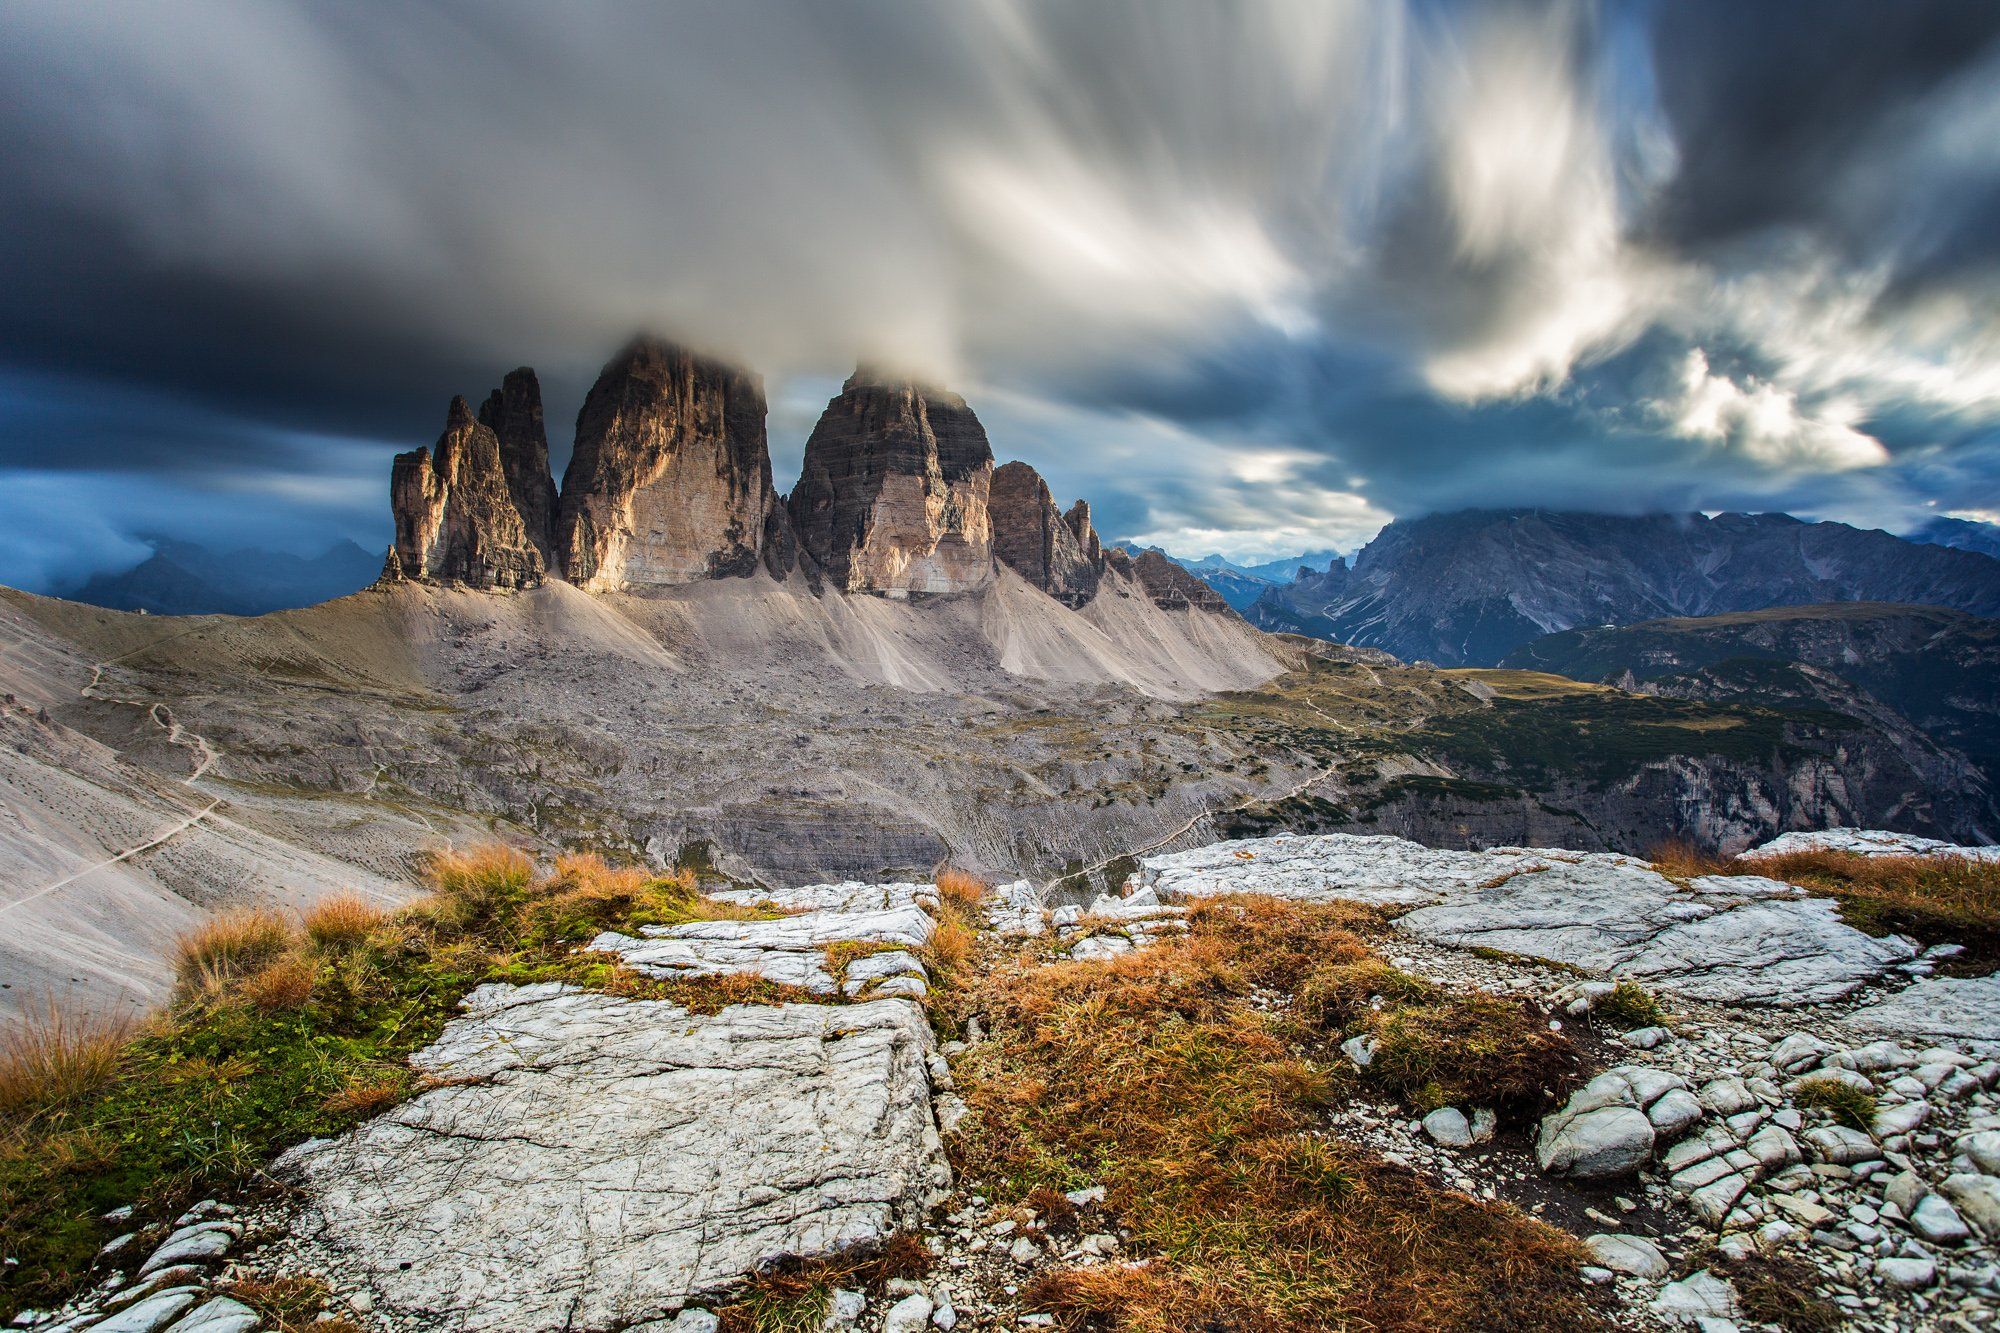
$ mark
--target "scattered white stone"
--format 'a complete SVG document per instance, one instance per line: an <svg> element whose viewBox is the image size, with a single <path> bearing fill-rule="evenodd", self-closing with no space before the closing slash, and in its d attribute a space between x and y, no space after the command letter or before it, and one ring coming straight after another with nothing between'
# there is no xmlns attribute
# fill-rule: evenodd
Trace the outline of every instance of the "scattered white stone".
<svg viewBox="0 0 2000 1333"><path fill-rule="evenodd" d="M920 1333L929 1327L934 1308L933 1303L926 1295L915 1293L904 1297L888 1310L884 1320L883 1333Z"/></svg>
<svg viewBox="0 0 2000 1333"><path fill-rule="evenodd" d="M1653 1302L1654 1311L1669 1318L1689 1322L1705 1318L1733 1320L1739 1316L1740 1308L1735 1292L1728 1282L1703 1269L1682 1280L1665 1285Z"/></svg>
<svg viewBox="0 0 2000 1333"><path fill-rule="evenodd" d="M207 1222L185 1227L172 1233L140 1267L139 1276L144 1277L161 1269L180 1264L210 1262L226 1255L240 1234L240 1229L229 1223Z"/></svg>
<svg viewBox="0 0 2000 1333"><path fill-rule="evenodd" d="M1670 1262L1654 1243L1646 1237L1621 1233L1601 1233L1587 1237L1584 1242L1599 1264L1618 1273L1650 1280L1664 1277L1670 1269Z"/></svg>
<svg viewBox="0 0 2000 1333"><path fill-rule="evenodd" d="M848 1289L836 1289L829 1298L825 1327L830 1331L851 1327L859 1322L867 1308L867 1298L864 1292Z"/></svg>
<svg viewBox="0 0 2000 1333"><path fill-rule="evenodd" d="M1927 1240L1937 1244L1955 1245L1970 1238L1971 1232L1957 1211L1947 1199L1936 1194L1927 1194L1909 1213L1911 1228Z"/></svg>
<svg viewBox="0 0 2000 1333"><path fill-rule="evenodd" d="M188 1286L171 1288L157 1292L130 1305L91 1327L93 1333L159 1333L196 1303L201 1294L199 1288Z"/></svg>
<svg viewBox="0 0 2000 1333"><path fill-rule="evenodd" d="M1990 1242L2000 1242L2000 1181L1990 1175L1965 1173L1949 1175L1939 1183L1939 1191L1955 1205L1961 1215Z"/></svg>
<svg viewBox="0 0 2000 1333"><path fill-rule="evenodd" d="M1461 1149L1473 1146L1475 1140L1469 1123L1465 1115L1456 1108L1446 1107L1431 1112L1422 1119L1423 1131L1434 1141L1447 1148Z"/></svg>
<svg viewBox="0 0 2000 1333"><path fill-rule="evenodd" d="M255 1310L229 1297L216 1297L205 1302L170 1327L166 1333L252 1333L261 1326L261 1319Z"/></svg>
<svg viewBox="0 0 2000 1333"><path fill-rule="evenodd" d="M1932 1286L1936 1279L1935 1261L1926 1256L1896 1256L1878 1260L1874 1272L1887 1285L1902 1290L1919 1290Z"/></svg>

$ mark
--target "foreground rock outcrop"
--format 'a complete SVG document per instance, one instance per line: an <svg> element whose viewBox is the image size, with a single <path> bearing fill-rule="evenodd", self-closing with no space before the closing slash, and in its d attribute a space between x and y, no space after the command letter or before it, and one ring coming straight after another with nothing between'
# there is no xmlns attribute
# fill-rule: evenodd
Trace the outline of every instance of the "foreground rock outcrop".
<svg viewBox="0 0 2000 1333"><path fill-rule="evenodd" d="M894 998L850 1005L740 1005L705 1018L663 1001L635 1000L550 985L481 987L436 1043L412 1061L441 1085L337 1140L308 1142L285 1156L277 1168L310 1192L300 1234L344 1272L363 1274L377 1305L429 1328L458 1330L603 1329L670 1317L696 1296L724 1288L777 1256L834 1253L916 1225L949 1180L929 1100L930 1029L919 1007Z"/></svg>
<svg viewBox="0 0 2000 1333"><path fill-rule="evenodd" d="M591 592L677 585L714 577L748 576L762 563L779 574L790 568L792 547L784 511L773 486L765 429L766 406L760 379L751 373L656 339L637 339L604 368L579 414L574 451L560 492L555 539L567 579Z"/></svg>
<svg viewBox="0 0 2000 1333"><path fill-rule="evenodd" d="M893 593L957 591L982 586L991 580L993 533L988 509L994 459L984 429L963 399L947 391L887 377L866 368L857 371L828 405L807 442L802 477L789 502L801 546L838 590Z"/></svg>
<svg viewBox="0 0 2000 1333"><path fill-rule="evenodd" d="M393 572L407 578L458 582L481 589L517 589L540 583L545 571L542 555L530 538L511 493L498 439L490 427L475 419L465 399L456 396L451 402L445 431L431 451L417 450L395 457L391 488L396 537L392 553Z"/></svg>
<svg viewBox="0 0 2000 1333"><path fill-rule="evenodd" d="M1397 928L1425 941L1547 959L1706 1001L1793 1006L1839 999L1882 979L1925 974L1932 965L1907 938L1870 936L1843 923L1833 903L1774 880L1753 876L1704 876L1681 885L1627 855L1542 849L1440 850L1388 836L1274 836L1146 858L1140 878L1166 896L1195 897L1240 891L1303 899L1337 898L1413 908L1397 919Z"/></svg>

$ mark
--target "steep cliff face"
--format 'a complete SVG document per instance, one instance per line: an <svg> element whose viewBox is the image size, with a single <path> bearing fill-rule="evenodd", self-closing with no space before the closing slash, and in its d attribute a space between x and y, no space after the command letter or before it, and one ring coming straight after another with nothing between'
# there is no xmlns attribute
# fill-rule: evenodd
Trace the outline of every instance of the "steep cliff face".
<svg viewBox="0 0 2000 1333"><path fill-rule="evenodd" d="M1080 500L1070 513L1081 516L1075 525L1059 511L1043 478L1028 464L1016 461L1000 466L992 476L989 506L995 557L1058 600L1075 608L1084 605L1095 595L1102 572L1102 556L1089 525L1087 505ZM1078 533L1089 537L1088 549Z"/></svg>
<svg viewBox="0 0 2000 1333"><path fill-rule="evenodd" d="M551 470L539 382L532 368L522 367L507 373L500 388L493 391L479 409L479 421L495 434L508 489L528 537L542 557L545 567L555 568L553 540L557 493Z"/></svg>
<svg viewBox="0 0 2000 1333"><path fill-rule="evenodd" d="M983 428L961 397L860 369L829 404L807 442L802 480L791 496L790 511L802 547L836 588L846 591L945 593L982 586L991 580L993 556L989 501L994 459Z"/></svg>
<svg viewBox="0 0 2000 1333"><path fill-rule="evenodd" d="M400 455L394 461L391 486L396 535L393 560L403 578L458 582L477 588L522 588L541 582L545 569L542 557L529 537L509 491L498 440L491 429L477 421L462 396L451 402L446 429L432 451L417 450Z"/></svg>
<svg viewBox="0 0 2000 1333"><path fill-rule="evenodd" d="M640 339L629 346L602 371L579 414L575 450L565 475L557 511L555 544L568 580L587 590L602 591L682 584L706 578L751 575L763 561L777 574L789 569L792 546L772 480L765 431L765 400L759 378L747 372L657 340Z"/></svg>
<svg viewBox="0 0 2000 1333"><path fill-rule="evenodd" d="M1947 606L1979 615L2000 615L2000 561L1976 553L1925 545L1836 523L1807 523L1784 514L1659 514L1633 517L1541 511L1466 511L1392 523L1361 552L1351 570L1338 566L1265 593L1248 614L1254 624L1387 649L1406 660L1428 659L1447 666L1492 665L1533 638L1572 628L1830 602L1875 601Z"/></svg>

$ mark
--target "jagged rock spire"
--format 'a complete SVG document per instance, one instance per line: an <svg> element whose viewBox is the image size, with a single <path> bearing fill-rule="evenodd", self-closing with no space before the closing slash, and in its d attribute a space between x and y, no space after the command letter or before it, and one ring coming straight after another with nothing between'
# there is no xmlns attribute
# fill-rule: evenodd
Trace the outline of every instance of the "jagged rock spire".
<svg viewBox="0 0 2000 1333"><path fill-rule="evenodd" d="M1082 606L1096 594L1103 568L1101 551L1089 526L1088 507L1080 500L1070 513L1081 516L1077 524L1062 516L1044 479L1028 464L1014 460L996 469L989 489L994 556L1036 586L1072 607ZM1080 532L1088 537L1089 547L1078 537Z"/></svg>
<svg viewBox="0 0 2000 1333"><path fill-rule="evenodd" d="M533 369L523 366L508 373L479 409L479 420L496 435L507 486L528 537L548 568L555 565L553 540L557 490L551 471L539 381Z"/></svg>
<svg viewBox="0 0 2000 1333"><path fill-rule="evenodd" d="M751 575L761 562L779 576L791 569L794 550L787 517L772 485L761 381L754 374L656 339L641 338L626 347L601 373L578 416L576 443L558 501L553 545L568 579L594 592L674 585L704 578Z"/></svg>
<svg viewBox="0 0 2000 1333"><path fill-rule="evenodd" d="M507 487L498 441L492 430L475 419L463 396L452 399L445 430L432 451L416 450L395 457L391 486L396 531L395 554L403 577L464 583L477 588L522 588L541 582L544 572L542 557L530 540Z"/></svg>
<svg viewBox="0 0 2000 1333"><path fill-rule="evenodd" d="M992 536L987 505L994 461L984 430L962 397L865 368L857 370L827 407L807 443L802 479L790 498L790 513L802 547L835 587L845 591L948 592L984 585L992 576Z"/></svg>

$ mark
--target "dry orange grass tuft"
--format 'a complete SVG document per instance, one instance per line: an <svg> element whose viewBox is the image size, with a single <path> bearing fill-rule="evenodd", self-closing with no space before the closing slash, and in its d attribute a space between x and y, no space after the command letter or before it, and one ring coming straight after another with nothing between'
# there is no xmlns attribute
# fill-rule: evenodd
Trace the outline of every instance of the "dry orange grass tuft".
<svg viewBox="0 0 2000 1333"><path fill-rule="evenodd" d="M992 887L986 880L970 872L954 867L947 866L937 871L934 880L941 899L946 903L966 908L974 907L982 901Z"/></svg>
<svg viewBox="0 0 2000 1333"><path fill-rule="evenodd" d="M1574 1239L1517 1212L1446 1191L1366 1150L1325 1136L1324 1107L1338 1095L1323 1028L1257 1008L1257 994L1295 994L1316 972L1345 968L1357 973L1322 988L1336 1006L1372 956L1358 933L1378 928L1380 915L1368 908L1238 899L1204 902L1190 914L1190 934L1105 962L997 967L958 997L961 1012L984 1014L990 1035L959 1058L955 1072L972 1114L952 1147L961 1178L1004 1205L1048 1191L1101 1183L1138 1251L1158 1256L1147 1267L1059 1271L1036 1285L1033 1298L1065 1328L1157 1333L1208 1327L1251 1333L1323 1329L1530 1330L1571 1333L1603 1326L1573 1274L1586 1257Z"/></svg>
<svg viewBox="0 0 2000 1333"><path fill-rule="evenodd" d="M268 966L292 948L299 938L288 921L270 909L256 908L226 912L203 922L182 936L175 945L176 980L184 996L220 988Z"/></svg>
<svg viewBox="0 0 2000 1333"><path fill-rule="evenodd" d="M69 1104L109 1084L117 1075L123 1053L137 1029L131 1017L97 1018L61 1008L53 999L27 1010L0 1038L0 1118L10 1119Z"/></svg>
<svg viewBox="0 0 2000 1333"><path fill-rule="evenodd" d="M300 1009L311 1001L317 971L309 960L297 954L287 954L255 973L242 983L242 996L256 1008L269 1012Z"/></svg>
<svg viewBox="0 0 2000 1333"><path fill-rule="evenodd" d="M954 913L945 913L938 918L932 935L922 951L925 963L931 971L947 981L964 973L976 952L978 940L977 931Z"/></svg>
<svg viewBox="0 0 2000 1333"><path fill-rule="evenodd" d="M388 913L358 893L347 891L330 895L317 901L304 915L304 929L308 940L317 948L330 952L354 948L388 920Z"/></svg>
<svg viewBox="0 0 2000 1333"><path fill-rule="evenodd" d="M405 1079L391 1074L378 1077L363 1077L354 1079L326 1098L323 1104L326 1110L333 1114L361 1119L372 1117L403 1101L410 1093Z"/></svg>
<svg viewBox="0 0 2000 1333"><path fill-rule="evenodd" d="M1661 844L1651 851L1648 858L1657 870L1671 879L1685 880L1712 875L1740 875L1755 872L1736 860L1702 848L1686 838L1675 838Z"/></svg>
<svg viewBox="0 0 2000 1333"><path fill-rule="evenodd" d="M464 850L451 848L431 853L424 868L424 879L435 891L445 894L482 893L501 888L525 891L535 875L533 863L525 852L506 844L494 842L476 845Z"/></svg>

